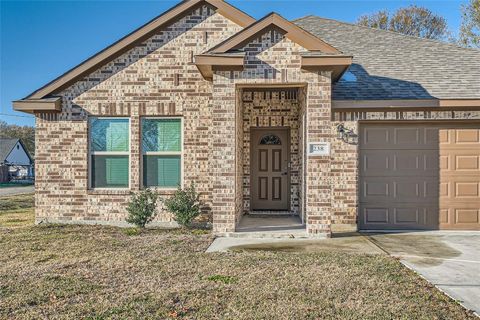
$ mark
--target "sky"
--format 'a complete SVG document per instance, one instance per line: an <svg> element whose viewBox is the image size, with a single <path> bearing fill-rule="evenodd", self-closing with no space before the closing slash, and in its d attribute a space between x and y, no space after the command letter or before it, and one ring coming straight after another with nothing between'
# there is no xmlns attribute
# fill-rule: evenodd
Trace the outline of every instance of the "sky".
<svg viewBox="0 0 480 320"><path fill-rule="evenodd" d="M11 101L21 99L58 76L155 17L176 4L178 1L164 1L160 0L142 1L87 0L79 1L46 1L0 0L0 119L12 124L27 125L35 125L33 116L13 111ZM426 7L447 19L450 29L454 34L459 30L461 15L460 7L466 0L426 0L421 1L407 0L386 1L338 0L279 1L275 0L229 0L228 2L256 18L260 18L274 10L289 20L312 14L346 22L355 22L359 16L385 9L393 11L398 8L413 4Z"/></svg>

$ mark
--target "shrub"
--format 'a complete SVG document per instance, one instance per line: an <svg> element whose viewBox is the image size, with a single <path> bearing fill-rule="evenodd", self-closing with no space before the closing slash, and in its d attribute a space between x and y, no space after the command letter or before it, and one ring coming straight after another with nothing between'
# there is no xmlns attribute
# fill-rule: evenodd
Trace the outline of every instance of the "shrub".
<svg viewBox="0 0 480 320"><path fill-rule="evenodd" d="M165 200L165 205L168 211L174 215L174 219L181 225L186 226L190 224L192 220L196 217L201 213L200 206L199 196L195 189L193 182L190 186L184 189L183 190L180 186L173 196Z"/></svg>
<svg viewBox="0 0 480 320"><path fill-rule="evenodd" d="M131 200L128 204L127 210L129 214L126 220L126 222L133 224L140 228L145 228L145 225L149 223L153 220L157 213L156 207L157 207L158 194L151 190L147 188L137 193L132 194Z"/></svg>

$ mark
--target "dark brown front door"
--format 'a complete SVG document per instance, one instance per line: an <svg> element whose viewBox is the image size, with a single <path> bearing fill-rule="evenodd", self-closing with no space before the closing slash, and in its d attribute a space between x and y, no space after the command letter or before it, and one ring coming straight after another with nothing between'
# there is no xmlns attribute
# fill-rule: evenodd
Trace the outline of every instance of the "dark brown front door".
<svg viewBox="0 0 480 320"><path fill-rule="evenodd" d="M251 151L250 155L251 163L251 210L290 210L290 174L289 170L290 152L290 135L289 128L263 128L261 129L251 129Z"/></svg>

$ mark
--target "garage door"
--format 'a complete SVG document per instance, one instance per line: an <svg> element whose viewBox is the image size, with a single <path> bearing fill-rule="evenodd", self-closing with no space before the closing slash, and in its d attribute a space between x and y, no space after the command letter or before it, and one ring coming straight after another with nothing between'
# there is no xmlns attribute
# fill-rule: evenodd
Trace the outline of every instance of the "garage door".
<svg viewBox="0 0 480 320"><path fill-rule="evenodd" d="M480 124L428 124L424 125L393 123L391 124L363 124L360 130L360 144L359 229L451 229L480 230Z"/></svg>

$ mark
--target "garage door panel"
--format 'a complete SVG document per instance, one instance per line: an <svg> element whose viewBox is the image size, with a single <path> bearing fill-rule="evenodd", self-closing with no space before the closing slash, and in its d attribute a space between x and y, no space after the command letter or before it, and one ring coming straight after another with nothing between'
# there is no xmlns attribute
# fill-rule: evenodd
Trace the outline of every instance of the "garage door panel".
<svg viewBox="0 0 480 320"><path fill-rule="evenodd" d="M424 129L423 127L423 132L424 144L427 145L434 146L435 149L437 147L441 141L444 143L448 140L448 132L441 132L438 128L432 127L425 127Z"/></svg>
<svg viewBox="0 0 480 320"><path fill-rule="evenodd" d="M364 127L362 131L362 143L366 149L375 148L380 148L386 144L390 143L390 138L392 129L387 127Z"/></svg>
<svg viewBox="0 0 480 320"><path fill-rule="evenodd" d="M397 224L420 224L424 223L424 217L423 210L417 207L414 208L412 207L408 208L394 208L394 223Z"/></svg>
<svg viewBox="0 0 480 320"><path fill-rule="evenodd" d="M420 129L418 128L405 127L401 127L399 128L393 128L393 144L397 146L406 146L410 147L413 145L420 145L423 143L420 139Z"/></svg>
<svg viewBox="0 0 480 320"><path fill-rule="evenodd" d="M450 223L451 219L450 218L450 210L447 208L440 208L439 213L439 220L440 226L445 225L451 224Z"/></svg>
<svg viewBox="0 0 480 320"><path fill-rule="evenodd" d="M389 209L385 207L374 207L372 208L364 208L363 213L364 211L364 224L379 224L383 225L388 224L389 220Z"/></svg>
<svg viewBox="0 0 480 320"><path fill-rule="evenodd" d="M480 230L480 126L476 124L401 124L362 126L361 133L368 133L368 139L360 138L360 184L359 225L361 229L463 229Z"/></svg>
<svg viewBox="0 0 480 320"><path fill-rule="evenodd" d="M396 177L392 179L391 177L364 177L360 186L360 203L367 203L371 202L380 203L397 202L395 203L408 202L425 203L432 204L438 199L439 189L438 181L432 178L426 177Z"/></svg>
<svg viewBox="0 0 480 320"><path fill-rule="evenodd" d="M415 176L419 174L426 176L434 176L438 174L440 160L437 152L430 150L364 150L360 159L360 176Z"/></svg>
<svg viewBox="0 0 480 320"><path fill-rule="evenodd" d="M439 225L439 219L432 211L438 211L438 208L417 206L413 206L408 204L386 204L383 206L376 206L360 205L361 218L359 220L359 226L361 229L376 230L381 230L422 229L430 228L428 226Z"/></svg>
<svg viewBox="0 0 480 320"><path fill-rule="evenodd" d="M371 175L380 174L380 175L384 172L390 170L393 162L390 155L384 153L380 151L374 151L370 150L364 153L360 160L360 174L367 172Z"/></svg>
<svg viewBox="0 0 480 320"><path fill-rule="evenodd" d="M394 161L393 169L397 175L412 174L418 174L419 172L423 175L434 175L438 174L439 162L438 152L431 150L393 150L388 152L392 152Z"/></svg>
<svg viewBox="0 0 480 320"><path fill-rule="evenodd" d="M474 224L479 223L479 211L478 209L468 208L459 208L455 209L455 224Z"/></svg>
<svg viewBox="0 0 480 320"><path fill-rule="evenodd" d="M455 172L458 174L465 173L472 174L480 173L480 156L475 154L475 152L480 153L480 149L479 151L466 150L452 152L452 150L442 150L438 157L439 159L438 163L440 171L445 174L451 171Z"/></svg>
<svg viewBox="0 0 480 320"><path fill-rule="evenodd" d="M470 153L468 154L463 154L465 155L458 154L454 156L455 164L454 168L453 169L457 171L466 171L464 170L473 171L480 171L480 163L479 165L480 156L478 156Z"/></svg>
<svg viewBox="0 0 480 320"><path fill-rule="evenodd" d="M390 191L391 189L390 182L383 179L373 179L369 180L365 180L362 185L361 192L362 196L366 199L370 197L384 198L385 202L390 196Z"/></svg>
<svg viewBox="0 0 480 320"><path fill-rule="evenodd" d="M479 196L479 186L480 184L476 182L456 182L455 185L455 192L454 196L457 198L478 198Z"/></svg>
<svg viewBox="0 0 480 320"><path fill-rule="evenodd" d="M480 143L480 138L479 131L480 130L468 128L470 129L458 129L454 130L455 132L455 143L459 145L465 144Z"/></svg>
<svg viewBox="0 0 480 320"><path fill-rule="evenodd" d="M455 208L450 207L448 208L440 208L440 229L465 230L480 230L480 209L472 207L468 208L463 207Z"/></svg>

